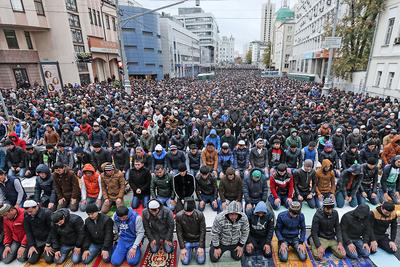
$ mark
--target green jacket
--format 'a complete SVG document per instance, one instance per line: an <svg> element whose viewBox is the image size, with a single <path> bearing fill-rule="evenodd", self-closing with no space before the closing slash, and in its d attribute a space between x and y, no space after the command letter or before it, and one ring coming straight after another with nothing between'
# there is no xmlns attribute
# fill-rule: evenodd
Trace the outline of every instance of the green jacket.
<svg viewBox="0 0 400 267"><path fill-rule="evenodd" d="M164 174L164 176L163 177L159 177L152 173L152 177L150 187L151 198L156 198L157 196L162 197L168 197L172 199L176 198L175 197L175 194L173 188L173 177L169 174Z"/></svg>

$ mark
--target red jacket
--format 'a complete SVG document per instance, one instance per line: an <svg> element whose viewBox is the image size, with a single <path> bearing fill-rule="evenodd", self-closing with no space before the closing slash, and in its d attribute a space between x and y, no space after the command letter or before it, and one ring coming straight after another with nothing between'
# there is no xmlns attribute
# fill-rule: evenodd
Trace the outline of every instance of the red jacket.
<svg viewBox="0 0 400 267"><path fill-rule="evenodd" d="M24 209L22 208L18 208L17 211L17 215L15 219L14 220L10 220L5 217L3 218L4 236L3 244L6 245L11 245L12 242L15 241L22 244L26 246L27 245L27 241L26 234L24 228Z"/></svg>
<svg viewBox="0 0 400 267"><path fill-rule="evenodd" d="M270 181L270 187L271 193L275 199L279 198L278 197L278 192L282 194L282 193L293 199L294 191L294 182L293 175L287 171L287 173L283 176L279 176L279 175L276 171L275 175L271 176Z"/></svg>
<svg viewBox="0 0 400 267"><path fill-rule="evenodd" d="M90 138L92 131L92 127L88 124L86 124L85 128L82 124L78 127L82 130L81 131L87 134L89 138Z"/></svg>
<svg viewBox="0 0 400 267"><path fill-rule="evenodd" d="M16 139L16 141L13 141L14 145L20 147L24 150L26 150L26 143L22 138L21 140L15 132L11 132L8 136L9 138L11 137L15 137Z"/></svg>

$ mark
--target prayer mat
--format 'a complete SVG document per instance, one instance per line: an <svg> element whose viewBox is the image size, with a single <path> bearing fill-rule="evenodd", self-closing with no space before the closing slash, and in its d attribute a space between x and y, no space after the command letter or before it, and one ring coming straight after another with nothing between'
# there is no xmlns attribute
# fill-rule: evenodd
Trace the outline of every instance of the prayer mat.
<svg viewBox="0 0 400 267"><path fill-rule="evenodd" d="M312 264L311 266L316 267L343 267L350 267L352 266L350 262L345 259L339 259L333 255L331 251L326 251L324 256L322 260L316 260L312 254L311 250L307 245L307 249L308 259Z"/></svg>
<svg viewBox="0 0 400 267"><path fill-rule="evenodd" d="M349 258L347 258L345 259L347 263L354 267L376 267L376 266L372 261L370 258L359 258L354 260Z"/></svg>
<svg viewBox="0 0 400 267"><path fill-rule="evenodd" d="M173 243L174 248L173 252L168 254L164 250L163 246L161 245L159 250L158 252L154 254L150 252L150 245L148 245L144 254L141 261L140 267L176 267L177 265L177 260L178 260L176 256L177 247L177 243L176 239Z"/></svg>
<svg viewBox="0 0 400 267"><path fill-rule="evenodd" d="M267 258L262 255L262 253L258 253L257 255L249 256L243 256L242 259L241 264L242 262L242 267L273 267L275 266L273 258Z"/></svg>
<svg viewBox="0 0 400 267"><path fill-rule="evenodd" d="M278 241L276 237L274 237L272 241L272 249L273 261L275 265L275 266L284 267L310 267L317 266L312 264L312 262L308 259L304 262L300 261L296 253L291 246L289 249L289 254L288 261L286 262L281 262L279 259L278 252L279 250L278 245Z"/></svg>

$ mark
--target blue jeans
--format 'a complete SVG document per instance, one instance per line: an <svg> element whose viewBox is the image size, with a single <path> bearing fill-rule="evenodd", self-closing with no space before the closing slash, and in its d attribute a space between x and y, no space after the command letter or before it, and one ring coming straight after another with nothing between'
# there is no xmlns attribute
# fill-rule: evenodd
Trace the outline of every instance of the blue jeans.
<svg viewBox="0 0 400 267"><path fill-rule="evenodd" d="M73 246L68 246L62 245L60 248L61 256L58 260L54 258L54 262L57 264L62 264L66 259L66 258L69 254L74 248ZM78 264L81 260L81 256L82 250L81 253L77 254L73 253L71 259L74 264Z"/></svg>
<svg viewBox="0 0 400 267"><path fill-rule="evenodd" d="M120 266L126 258L127 263L131 266L136 265L140 261L141 255L141 251L140 247L137 247L135 256L131 258L128 258L128 251L131 249L133 242L128 242L123 240L119 240L112 254L111 259L111 264L115 266Z"/></svg>
<svg viewBox="0 0 400 267"><path fill-rule="evenodd" d="M198 172L199 172L199 170L191 169L190 168L190 173L195 177L196 177Z"/></svg>
<svg viewBox="0 0 400 267"><path fill-rule="evenodd" d="M307 193L303 194L300 193L299 196L300 194L303 198L303 201L301 201L301 203L304 202L304 201L307 202L308 206L312 209L314 209L316 206L316 202L314 198L314 195L311 199L307 199L307 195L308 195Z"/></svg>
<svg viewBox="0 0 400 267"><path fill-rule="evenodd" d="M167 253L172 253L174 248L175 247L168 245L165 241L163 242L164 250ZM153 252L153 254L158 252L160 246L160 242L157 242L155 246L150 245L150 250L152 254Z"/></svg>
<svg viewBox="0 0 400 267"><path fill-rule="evenodd" d="M285 207L287 208L289 207L289 203L287 202L288 196L284 195L282 195L278 194L278 198L282 201L277 205L275 203L275 199L273 195L271 193L268 198L268 202L269 201L271 205L274 210L279 210L282 203L284 203Z"/></svg>
<svg viewBox="0 0 400 267"><path fill-rule="evenodd" d="M199 243L197 242L193 243L187 242L185 242L185 247L187 251L186 255L185 256L181 261L183 265L187 265L190 264L192 257L192 252L194 248L195 254L195 258L198 265L200 265L204 264L206 259L205 256L205 251L204 254L202 256L198 256L197 254L197 250L199 247Z"/></svg>
<svg viewBox="0 0 400 267"><path fill-rule="evenodd" d="M399 204L400 202L400 200L395 196L396 190L396 188L387 187L387 192L390 197L391 197L394 204ZM380 199L382 204L384 201L384 193L382 189L380 189L379 191L380 195L379 193L379 197Z"/></svg>
<svg viewBox="0 0 400 267"><path fill-rule="evenodd" d="M138 208L139 205L142 200L142 204L145 209L147 206L148 201L149 203L150 196L147 195L146 197L146 195L140 198L136 196L133 196L132 203L131 202L131 207L134 209Z"/></svg>
<svg viewBox="0 0 400 267"><path fill-rule="evenodd" d="M214 195L210 195L200 194L200 196L201 200L199 201L204 201L206 205L208 203L209 203L213 211L220 211L220 202L216 199ZM217 208L215 208L213 207L212 202L215 200L217 200ZM202 209L199 204L198 208L200 211L204 211L205 207L205 205Z"/></svg>
<svg viewBox="0 0 400 267"><path fill-rule="evenodd" d="M347 245L345 245L345 249L346 253L347 256L352 259L356 259L360 257L365 257L363 258L369 257L370 253L365 249L363 247L363 241L359 239L360 240L353 240L352 242L355 246L356 247L356 251L355 253L351 253Z"/></svg>
<svg viewBox="0 0 400 267"><path fill-rule="evenodd" d="M90 263L95 258L99 255L102 250L102 245L100 244L93 244L93 243L89 246L88 251L89 249L89 256L85 259L87 260L82 260L82 263L86 265ZM106 263L110 262L111 256L111 251L109 251L109 255L107 259L103 258L101 259Z"/></svg>
<svg viewBox="0 0 400 267"><path fill-rule="evenodd" d="M158 196L155 198L165 206L169 208L172 212L175 208L175 204L174 206L171 202L171 198L167 197L164 197Z"/></svg>
<svg viewBox="0 0 400 267"><path fill-rule="evenodd" d="M367 194L367 198L365 198L361 195L363 194L359 192L356 194L357 200L359 205L364 204L366 203L367 199L372 205L376 205L380 202L379 201L378 193L376 197L372 198L372 190L365 190L366 194Z"/></svg>
<svg viewBox="0 0 400 267"><path fill-rule="evenodd" d="M301 261L305 261L307 258L307 252L304 252L300 251L299 246L299 240L298 238L294 238L292 239L285 239L284 241L280 242L279 243L279 253L278 251L279 260L283 262L287 262L288 260L288 254L289 246L293 247L296 252L298 256ZM285 253L282 253L280 249L280 245L284 242L285 242L288 248Z"/></svg>
<svg viewBox="0 0 400 267"><path fill-rule="evenodd" d="M20 168L19 172L18 173L16 172L11 168L8 170L8 174L6 175L11 176L16 176L22 178L25 176L25 170L27 169L23 168Z"/></svg>
<svg viewBox="0 0 400 267"><path fill-rule="evenodd" d="M344 207L345 203L345 197L344 192L340 191L336 193L336 199L337 207L340 208ZM353 197L349 203L350 206L354 208L355 207L359 204L356 196L354 197Z"/></svg>

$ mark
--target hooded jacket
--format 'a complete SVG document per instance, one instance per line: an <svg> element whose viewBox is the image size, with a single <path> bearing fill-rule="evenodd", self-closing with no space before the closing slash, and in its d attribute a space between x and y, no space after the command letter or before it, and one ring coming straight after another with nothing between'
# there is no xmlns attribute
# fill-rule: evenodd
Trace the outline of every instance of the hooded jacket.
<svg viewBox="0 0 400 267"><path fill-rule="evenodd" d="M26 234L28 247L34 246L36 247L43 247L48 239L51 231L51 225L52 221L51 220L52 212L48 209L39 207L38 213L33 217L27 214L24 215L24 227Z"/></svg>
<svg viewBox="0 0 400 267"><path fill-rule="evenodd" d="M267 181L264 177L260 177L257 181L252 175L253 172L257 170L261 172L262 173L263 172L259 169L255 168L250 172L249 176L244 179L243 184L243 192L244 198L246 203L256 204L260 201L266 201L268 196L268 188Z"/></svg>
<svg viewBox="0 0 400 267"><path fill-rule="evenodd" d="M205 248L206 236L206 227L205 218L203 213L195 209L192 215L187 216L183 210L177 213L175 220L176 220L176 229L178 242L181 249L185 248L185 242L198 242L200 248Z"/></svg>
<svg viewBox="0 0 400 267"><path fill-rule="evenodd" d="M272 240L274 231L274 213L268 209L265 202L259 202L256 206L252 211L250 216L248 216L250 231L248 239L246 243L257 243L261 241L262 248L266 244L271 245ZM259 211L265 214L261 216L256 215Z"/></svg>
<svg viewBox="0 0 400 267"><path fill-rule="evenodd" d="M322 161L322 165L320 169L316 171L316 191L318 195L326 193L330 193L335 194L336 188L335 184L336 182L334 173L332 169L332 163L327 159L326 159ZM324 168L330 166L330 170L326 172L325 173Z"/></svg>
<svg viewBox="0 0 400 267"><path fill-rule="evenodd" d="M383 192L387 194L388 188L388 187L393 188L397 191L400 192L400 168L396 168L395 162L396 160L400 160L400 155L398 155L391 159L391 163L386 165L383 169L383 171L381 179L381 187Z"/></svg>
<svg viewBox="0 0 400 267"><path fill-rule="evenodd" d="M316 212L313 217L311 229L311 233L310 237L312 238L314 243L317 248L321 246L320 237L328 240L337 240L338 242L342 242L342 232L339 221L339 216L337 211L333 210L332 214L329 216L324 213L323 208L319 208Z"/></svg>
<svg viewBox="0 0 400 267"><path fill-rule="evenodd" d="M337 152L334 150L330 151L332 152L327 152L324 150L320 153L319 154L319 161L322 163L326 159L328 159L332 164L334 168L335 169L339 169L339 158Z"/></svg>
<svg viewBox="0 0 400 267"><path fill-rule="evenodd" d="M9 138L14 137L17 139L14 141L13 142L15 146L19 147L24 150L26 150L26 141L22 139L20 139L16 133L17 132L11 132L8 136Z"/></svg>
<svg viewBox="0 0 400 267"><path fill-rule="evenodd" d="M396 135L391 142L391 143L385 146L381 155L383 161L385 165L390 163L392 158L400 154L400 145L399 145L396 143L400 141L400 135Z"/></svg>
<svg viewBox="0 0 400 267"><path fill-rule="evenodd" d="M298 131L296 129L292 129L290 132L290 136L287 138L286 139L285 143L285 147L288 148L293 144L295 144L298 149L302 148L302 144L301 139L297 134L297 136L293 136L293 133Z"/></svg>
<svg viewBox="0 0 400 267"><path fill-rule="evenodd" d="M246 215L241 212L241 207L239 203L235 201L231 201L226 210L220 213L216 216L212 227L211 234L211 245L216 249L220 247L220 245L229 246L239 246L243 247L246 243L250 232L249 222ZM229 214L234 213L238 214L238 219L234 222L229 219Z"/></svg>
<svg viewBox="0 0 400 267"><path fill-rule="evenodd" d="M52 247L57 253L62 245L75 247L82 248L83 240L85 236L84 227L84 223L81 217L75 214L70 214L68 209L63 208L57 211L63 213L65 220L64 224L60 226L56 224L52 223L51 233L50 237L51 237L52 242L45 242L48 243L52 243Z"/></svg>
<svg viewBox="0 0 400 267"><path fill-rule="evenodd" d="M229 149L228 153L223 153L221 150L218 154L218 170L224 172L225 172L227 168L233 166L234 159L233 154Z"/></svg>
<svg viewBox="0 0 400 267"><path fill-rule="evenodd" d="M125 191L125 181L123 173L119 170L114 170L111 176L108 176L105 172L101 174L101 184L103 196L104 199L109 199L113 201L114 201L118 198L123 199Z"/></svg>
<svg viewBox="0 0 400 267"><path fill-rule="evenodd" d="M53 177L48 166L44 164L40 164L36 169L36 172L41 172L46 173L46 177L47 178L43 179L39 176L40 175L36 176L36 181L34 191L34 200L38 203L42 203L47 201L45 200L49 200L49 203L53 203L55 204L57 200L56 192L55 190Z"/></svg>
<svg viewBox="0 0 400 267"><path fill-rule="evenodd" d="M217 134L216 130L214 129L213 128L210 132L210 134L205 138L205 142L204 143L206 147L209 142L213 143L217 151L218 150L219 152L221 143L220 138Z"/></svg>
<svg viewBox="0 0 400 267"><path fill-rule="evenodd" d="M390 241L391 241L395 242L397 233L397 220L398 216L397 215L396 210L390 212L389 216L385 216L382 212L382 206L378 206L377 208L370 212L369 219L369 221L371 225L370 240L372 241L376 241L381 239L385 237L385 235L389 237ZM388 236L387 233L389 227L390 225L390 235Z"/></svg>
<svg viewBox="0 0 400 267"><path fill-rule="evenodd" d="M356 241L361 239L365 243L369 243L370 239L369 235L371 231L370 224L368 220L370 209L365 203L361 205L357 206L357 208L353 210L348 212L342 216L340 224L341 227L343 240L344 244L348 245Z"/></svg>
<svg viewBox="0 0 400 267"><path fill-rule="evenodd" d="M145 231L146 236L150 242L154 240L158 242L161 240L165 240L172 241L173 239L174 225L174 221L172 211L165 207L160 203L160 208L159 213L155 216L152 215L148 209L143 210L142 217L143 215L143 223Z"/></svg>
<svg viewBox="0 0 400 267"><path fill-rule="evenodd" d="M93 166L90 164L86 164L82 170L83 174L81 184L81 195L82 199L86 199L88 197L97 199L101 199L102 197L101 178L99 173L97 173ZM92 176L88 176L84 173L86 172L92 172Z"/></svg>

